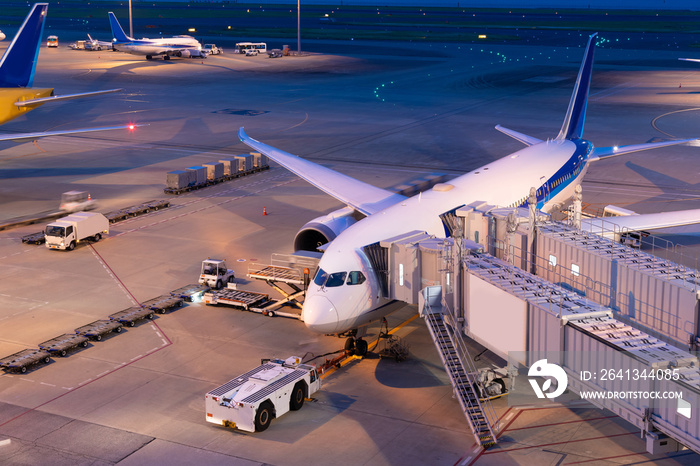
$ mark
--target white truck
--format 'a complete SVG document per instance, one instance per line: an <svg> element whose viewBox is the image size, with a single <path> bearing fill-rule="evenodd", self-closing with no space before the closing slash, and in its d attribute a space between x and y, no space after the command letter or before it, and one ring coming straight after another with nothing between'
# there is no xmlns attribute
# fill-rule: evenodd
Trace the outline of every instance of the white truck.
<svg viewBox="0 0 700 466"><path fill-rule="evenodd" d="M304 400L320 389L321 381L314 366L301 363L301 357L290 357L285 360L271 359L249 372L239 376L206 394L205 398L206 418L208 422L249 432L262 432L268 428L272 419L291 411L299 410L303 406Z"/></svg>
<svg viewBox="0 0 700 466"><path fill-rule="evenodd" d="M224 260L212 259L207 259L202 262L199 284L205 284L211 288L220 289L224 286L225 283L233 283L235 279L234 270L228 269Z"/></svg>
<svg viewBox="0 0 700 466"><path fill-rule="evenodd" d="M73 250L78 243L87 239L97 242L101 239L102 235L109 233L109 221L105 216L99 213L91 212L79 212L60 219L52 223L48 224L45 230L45 237L46 247L50 249Z"/></svg>

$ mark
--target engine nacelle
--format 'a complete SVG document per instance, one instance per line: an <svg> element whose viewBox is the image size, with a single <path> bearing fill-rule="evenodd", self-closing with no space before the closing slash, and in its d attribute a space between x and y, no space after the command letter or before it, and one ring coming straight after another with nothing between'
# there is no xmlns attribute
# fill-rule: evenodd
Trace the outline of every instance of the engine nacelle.
<svg viewBox="0 0 700 466"><path fill-rule="evenodd" d="M179 57L186 58L190 58L191 56L191 54L189 50L185 49L180 51L179 51L175 54Z"/></svg>
<svg viewBox="0 0 700 466"><path fill-rule="evenodd" d="M333 240L343 231L365 216L361 214L350 207L346 207L317 218L305 224L296 235L294 241L294 250L317 251L318 247Z"/></svg>

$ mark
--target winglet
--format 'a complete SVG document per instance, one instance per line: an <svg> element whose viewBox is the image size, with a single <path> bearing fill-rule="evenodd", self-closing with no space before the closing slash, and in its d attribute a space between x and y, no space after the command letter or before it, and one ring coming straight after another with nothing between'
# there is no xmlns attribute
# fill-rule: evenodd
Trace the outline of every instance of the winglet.
<svg viewBox="0 0 700 466"><path fill-rule="evenodd" d="M577 139L582 137L584 127L587 104L592 73L593 59L597 32L590 36L569 105L563 125L556 139L558 140L571 139Z"/></svg>
<svg viewBox="0 0 700 466"><path fill-rule="evenodd" d="M124 31L113 12L108 13L112 34L113 38L120 42L126 42L134 39L127 36Z"/></svg>
<svg viewBox="0 0 700 466"><path fill-rule="evenodd" d="M45 18L48 7L47 3L36 3L0 60L0 87L9 88L16 88L31 87L34 78L35 70L42 38Z"/></svg>

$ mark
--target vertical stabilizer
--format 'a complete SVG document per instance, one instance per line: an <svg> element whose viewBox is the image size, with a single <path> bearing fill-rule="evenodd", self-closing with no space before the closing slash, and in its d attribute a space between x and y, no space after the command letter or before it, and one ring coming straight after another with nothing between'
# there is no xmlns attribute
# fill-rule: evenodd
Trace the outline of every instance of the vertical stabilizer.
<svg viewBox="0 0 700 466"><path fill-rule="evenodd" d="M16 88L31 87L33 82L37 60L41 43L48 4L44 3L36 3L0 60L0 88Z"/></svg>
<svg viewBox="0 0 700 466"><path fill-rule="evenodd" d="M117 42L127 42L134 39L127 36L124 31L113 12L108 13L113 38L117 40Z"/></svg>
<svg viewBox="0 0 700 466"><path fill-rule="evenodd" d="M595 44L597 33L595 33L590 36L576 82L563 125L556 139L559 140L581 138L583 133L587 103L592 73L593 60Z"/></svg>

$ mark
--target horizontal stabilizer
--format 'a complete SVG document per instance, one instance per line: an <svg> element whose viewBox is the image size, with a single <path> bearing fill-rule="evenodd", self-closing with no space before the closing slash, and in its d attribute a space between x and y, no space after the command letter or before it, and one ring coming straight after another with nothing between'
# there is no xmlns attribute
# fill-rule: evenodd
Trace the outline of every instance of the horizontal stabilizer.
<svg viewBox="0 0 700 466"><path fill-rule="evenodd" d="M593 150L589 157L589 162L592 162L606 158L609 158L625 154L657 148L682 144L698 140L696 139L686 139L682 140L668 141L653 143L649 143L632 145L608 147L596 148Z"/></svg>
<svg viewBox="0 0 700 466"><path fill-rule="evenodd" d="M255 150L264 154L290 171L319 189L356 210L366 215L371 215L405 199L405 196L373 186L315 163L285 152L251 138L245 132L242 126L239 131L239 137L242 142Z"/></svg>
<svg viewBox="0 0 700 466"><path fill-rule="evenodd" d="M108 127L103 127L74 130L66 130L43 132L8 134L0 134L0 141L15 141L15 142L39 139L40 138L52 136L61 136L92 132L101 131L126 129L130 131L138 127L147 126L149 124L132 124L128 125Z"/></svg>
<svg viewBox="0 0 700 466"><path fill-rule="evenodd" d="M496 125L495 129L519 141L528 146L534 145L543 142L543 141L537 138L529 136L524 134L504 127L500 125Z"/></svg>
<svg viewBox="0 0 700 466"><path fill-rule="evenodd" d="M58 101L75 99L84 97L88 97L105 94L119 92L124 90L122 89L113 89L109 90L99 91L85 93L73 94L47 97L27 100L16 102L14 104L15 106L20 107L31 106L44 103Z"/></svg>
<svg viewBox="0 0 700 466"><path fill-rule="evenodd" d="M610 231L614 230L619 232L630 231L648 231L657 229L675 227L700 223L700 209L694 209L682 211L674 211L646 214L599 218L582 219L582 229L593 233Z"/></svg>

